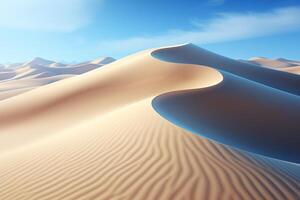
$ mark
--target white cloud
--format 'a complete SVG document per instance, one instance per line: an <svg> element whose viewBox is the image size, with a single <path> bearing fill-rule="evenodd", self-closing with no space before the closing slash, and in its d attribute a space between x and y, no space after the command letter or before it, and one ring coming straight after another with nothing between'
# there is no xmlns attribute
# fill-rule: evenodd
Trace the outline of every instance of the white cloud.
<svg viewBox="0 0 300 200"><path fill-rule="evenodd" d="M76 29L88 23L90 19L91 11L93 7L92 2L95 0L1 0L0 7L0 27L5 28L10 28L26 30L58 31L71 31Z"/></svg>
<svg viewBox="0 0 300 200"><path fill-rule="evenodd" d="M132 52L147 48L168 45L184 43L190 43L203 44L237 40L269 35L296 30L300 30L300 7L285 7L287 8L276 9L268 12L262 13L248 12L250 13L223 13L219 14L214 18L204 23L193 23L195 29L191 30L177 30L169 31L164 34L151 37L135 37L126 39L101 42L99 44L99 48L104 49L111 55L119 53L121 51Z"/></svg>

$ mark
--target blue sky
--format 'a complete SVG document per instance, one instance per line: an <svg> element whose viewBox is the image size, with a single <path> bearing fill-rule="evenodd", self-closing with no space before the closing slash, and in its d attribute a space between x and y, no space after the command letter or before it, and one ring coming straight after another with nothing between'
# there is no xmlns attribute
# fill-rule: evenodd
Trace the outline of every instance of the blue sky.
<svg viewBox="0 0 300 200"><path fill-rule="evenodd" d="M272 58L281 57L300 60L300 0L294 0L201 0L163 0L127 0L32 0L2 0L0 6L0 63L25 61L37 56L59 61L73 62L87 60L103 56L110 56L119 58L143 49L167 45L191 42L208 49L227 56L244 59L254 56L263 56Z"/></svg>

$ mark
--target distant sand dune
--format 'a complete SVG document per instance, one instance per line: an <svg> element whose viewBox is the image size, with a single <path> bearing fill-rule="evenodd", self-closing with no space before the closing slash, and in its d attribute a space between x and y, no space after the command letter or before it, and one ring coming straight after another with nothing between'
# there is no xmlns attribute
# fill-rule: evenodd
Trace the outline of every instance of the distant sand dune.
<svg viewBox="0 0 300 200"><path fill-rule="evenodd" d="M7 79L12 78L16 75L15 72L11 71L2 71L2 70L1 68L0 77L0 81Z"/></svg>
<svg viewBox="0 0 300 200"><path fill-rule="evenodd" d="M265 58L253 58L249 60L249 62L260 65L261 66L270 68L287 72L296 74L300 74L300 62L298 61L289 60L280 58L275 60L273 60Z"/></svg>
<svg viewBox="0 0 300 200"><path fill-rule="evenodd" d="M223 82L223 75L217 70L207 66L192 64L181 64L162 61L153 57L153 50L148 50L130 56L81 75L50 84L0 102L0 143L1 147L0 160L0 199L10 200L27 199L160 199L218 199L300 199L300 168L296 165L249 154L215 143L191 133L171 123L159 115L152 107L152 98L167 92L190 89L214 87ZM277 86L296 93L291 81ZM175 51L189 47L185 45L173 47Z"/></svg>
<svg viewBox="0 0 300 200"><path fill-rule="evenodd" d="M40 58L36 58L28 62L24 63L7 65L7 66L2 65L2 68L0 68L0 100L6 99L28 91L41 86L74 76L75 75L79 75L97 68L101 67L106 64L110 63L114 61L114 59L110 57L104 57L88 62L78 64L68 65L59 63L52 61L47 60Z"/></svg>
<svg viewBox="0 0 300 200"><path fill-rule="evenodd" d="M0 84L0 100L2 100L15 96L34 89L41 86L55 82L64 79L72 77L72 75L58 75L56 76L52 76L43 78L29 77L25 79L13 80L1 83Z"/></svg>
<svg viewBox="0 0 300 200"><path fill-rule="evenodd" d="M297 66L286 68L282 68L281 70L291 73L297 74L300 75L300 65L298 66Z"/></svg>

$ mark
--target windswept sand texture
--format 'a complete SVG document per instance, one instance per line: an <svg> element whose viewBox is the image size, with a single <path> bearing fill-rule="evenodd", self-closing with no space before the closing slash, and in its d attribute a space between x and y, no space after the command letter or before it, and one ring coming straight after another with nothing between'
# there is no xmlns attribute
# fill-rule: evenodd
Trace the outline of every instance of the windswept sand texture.
<svg viewBox="0 0 300 200"><path fill-rule="evenodd" d="M221 72L208 66L193 64L182 64L163 61L153 57L154 50L148 50L125 58L78 76L59 81L36 89L0 102L0 140L1 144L0 159L0 199L131 199L280 199L300 199L300 170L298 165L252 155L209 141L175 125L160 116L152 107L152 100L159 95L172 91L216 87L225 80ZM164 48L170 56L169 50L191 49L189 45ZM277 86L296 93L290 82ZM175 57L183 54L176 52Z"/></svg>

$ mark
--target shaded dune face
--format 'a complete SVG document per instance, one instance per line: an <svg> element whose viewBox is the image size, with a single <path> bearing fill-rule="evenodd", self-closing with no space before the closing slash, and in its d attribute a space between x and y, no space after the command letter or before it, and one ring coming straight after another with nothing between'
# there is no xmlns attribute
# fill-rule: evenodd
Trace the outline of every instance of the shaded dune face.
<svg viewBox="0 0 300 200"><path fill-rule="evenodd" d="M208 98L202 102L210 101L215 106L214 90L220 88L218 92L230 103L230 99L226 99L225 92L244 80L246 84L241 84L239 88L257 87L247 80L219 71L208 66L166 62L152 57L156 49L138 53L82 75L50 84L0 102L0 140L1 144L0 161L0 199L16 200L21 199L136 199L190 199L213 199L300 199L300 166L240 151L208 140L191 133L189 128L183 129L160 116L152 107L153 99L157 97L154 101L169 94L176 94L174 98L184 99L180 95L194 91L207 91ZM183 116L196 118L192 113L187 112L179 106ZM170 102L171 108L177 110L176 103ZM176 46L168 49L181 49L186 46ZM226 131L227 140L232 136ZM190 101L190 109L196 101ZM257 95L257 90L249 91ZM228 94L237 95L234 91ZM206 109L214 109L211 105ZM275 104L282 101L281 97ZM258 105L259 101L251 105ZM247 93L241 93L247 97Z"/></svg>
<svg viewBox="0 0 300 200"><path fill-rule="evenodd" d="M300 100L299 96L292 95L233 75L223 71L224 80L216 86L205 89L176 92L169 93L156 97L153 102L153 106L160 114L176 124L198 134L222 143L251 152L275 158L292 162L300 163L300 127L299 123L300 115Z"/></svg>

